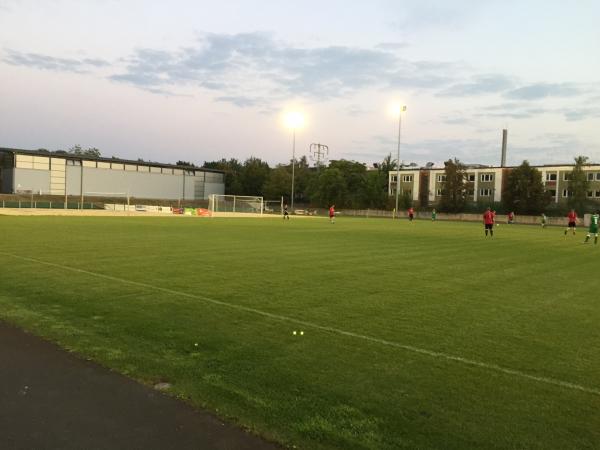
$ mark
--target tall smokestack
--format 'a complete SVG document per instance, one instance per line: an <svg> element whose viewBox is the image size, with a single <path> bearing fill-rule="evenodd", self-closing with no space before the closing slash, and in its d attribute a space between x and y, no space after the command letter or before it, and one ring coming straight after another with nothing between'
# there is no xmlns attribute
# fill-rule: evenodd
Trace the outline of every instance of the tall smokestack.
<svg viewBox="0 0 600 450"><path fill-rule="evenodd" d="M506 166L506 162L507 142L507 129L503 129L502 138L502 146L501 163L501 167L505 167Z"/></svg>

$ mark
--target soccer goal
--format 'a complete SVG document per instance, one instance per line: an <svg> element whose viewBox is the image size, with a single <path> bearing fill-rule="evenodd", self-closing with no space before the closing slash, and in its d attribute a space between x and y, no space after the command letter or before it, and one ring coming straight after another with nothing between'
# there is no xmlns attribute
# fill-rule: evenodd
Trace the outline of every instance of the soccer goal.
<svg viewBox="0 0 600 450"><path fill-rule="evenodd" d="M223 194L212 194L209 198L209 209L213 217L223 216L224 217L233 217L237 216L242 217L262 217L264 210L264 204L263 197L253 196L221 195Z"/></svg>
<svg viewBox="0 0 600 450"><path fill-rule="evenodd" d="M264 200L264 214L277 215L283 215L284 204L283 197L278 200Z"/></svg>

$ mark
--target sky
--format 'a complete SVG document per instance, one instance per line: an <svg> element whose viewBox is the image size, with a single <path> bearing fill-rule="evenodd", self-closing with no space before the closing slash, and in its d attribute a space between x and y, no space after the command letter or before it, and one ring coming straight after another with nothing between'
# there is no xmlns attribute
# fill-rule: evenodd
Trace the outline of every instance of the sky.
<svg viewBox="0 0 600 450"><path fill-rule="evenodd" d="M508 165L515 165L526 159L534 164L567 163L580 154L600 163L600 2L593 0L565 1L389 0L302 0L153 1L149 0L0 0L0 147L66 149L74 145L99 148L104 156L167 162L182 160L198 163L220 159L258 157L273 165L290 161L292 154L292 132L281 120L286 111L302 111L306 124L296 131L296 156L308 155L311 143L327 144L330 159L350 159L370 164L398 151L398 117L390 113L391 104L407 105L402 117L400 158L403 162L440 163L454 156L466 163L499 164L502 130L508 128Z"/></svg>

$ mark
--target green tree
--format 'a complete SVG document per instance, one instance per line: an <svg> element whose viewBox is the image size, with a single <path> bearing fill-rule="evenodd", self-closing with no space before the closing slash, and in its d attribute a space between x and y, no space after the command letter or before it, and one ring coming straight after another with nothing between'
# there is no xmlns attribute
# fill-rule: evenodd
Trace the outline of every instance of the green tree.
<svg viewBox="0 0 600 450"><path fill-rule="evenodd" d="M397 166L397 160L393 159L391 153L384 158L382 162L377 165L378 170L385 173L387 178L388 175L390 171L395 170L396 170Z"/></svg>
<svg viewBox="0 0 600 450"><path fill-rule="evenodd" d="M337 169L345 181L346 189L343 201L338 201L337 205L341 207L360 208L366 204L366 186L367 172L364 164L352 161L344 160L338 160L330 162L329 169Z"/></svg>
<svg viewBox="0 0 600 450"><path fill-rule="evenodd" d="M221 160L209 162L205 162L203 166L205 168L221 170L225 172L225 194L232 195L243 195L243 188L241 182L241 174L243 166L237 159L233 158L227 160L223 158Z"/></svg>
<svg viewBox="0 0 600 450"><path fill-rule="evenodd" d="M268 163L256 157L250 157L245 161L240 174L242 189L242 195L252 195L259 196L263 195L263 188L270 175L270 169Z"/></svg>
<svg viewBox="0 0 600 450"><path fill-rule="evenodd" d="M102 156L100 150L94 147L91 147L87 149L83 149L79 144L75 145L69 149L68 153L78 156L98 158Z"/></svg>
<svg viewBox="0 0 600 450"><path fill-rule="evenodd" d="M538 214L543 211L550 201L550 194L546 192L543 185L541 172L529 165L528 161L524 161L521 165L510 172L507 177L502 197L503 203L507 210L512 211L518 214Z"/></svg>
<svg viewBox="0 0 600 450"><path fill-rule="evenodd" d="M442 190L442 195L440 203L440 210L448 212L459 212L463 210L466 204L466 199L467 195L466 188L466 168L458 159L454 158L454 160L451 159L445 162L445 174L446 178Z"/></svg>
<svg viewBox="0 0 600 450"><path fill-rule="evenodd" d="M189 161L187 161L179 160L174 164L178 166L189 167L195 167L197 166L193 163Z"/></svg>
<svg viewBox="0 0 600 450"><path fill-rule="evenodd" d="M312 203L319 206L324 207L334 204L340 207L344 205L347 189L346 181L342 173L339 169L330 167L320 171L317 177L311 180L309 191L310 191Z"/></svg>
<svg viewBox="0 0 600 450"><path fill-rule="evenodd" d="M588 201L587 198L587 194L590 184L587 178L587 176L583 169L589 158L585 156L579 156L575 158L575 165L572 171L571 170L569 185L570 196L568 200L569 207L574 209L582 213L584 212Z"/></svg>
<svg viewBox="0 0 600 450"><path fill-rule="evenodd" d="M283 196L289 204L291 188L291 173L287 166L280 165L271 170L268 180L264 183L263 193L266 199L277 199Z"/></svg>
<svg viewBox="0 0 600 450"><path fill-rule="evenodd" d="M295 168L294 185L294 190L295 202L303 203L309 201L308 188L312 174L317 169L310 169L306 156L303 156L297 160ZM291 177L291 164L288 169ZM291 189L291 180L290 183L289 193Z"/></svg>
<svg viewBox="0 0 600 450"><path fill-rule="evenodd" d="M388 177L387 176L387 171L380 169L376 171L371 171L366 173L365 189L366 204L362 206L371 208L382 209L386 207L388 199L387 184Z"/></svg>

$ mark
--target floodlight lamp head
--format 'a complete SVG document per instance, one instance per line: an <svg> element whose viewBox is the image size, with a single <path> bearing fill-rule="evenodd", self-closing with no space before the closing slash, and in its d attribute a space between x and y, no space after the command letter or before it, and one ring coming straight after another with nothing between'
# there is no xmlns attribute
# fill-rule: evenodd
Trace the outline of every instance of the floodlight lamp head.
<svg viewBox="0 0 600 450"><path fill-rule="evenodd" d="M297 111L291 111L285 114L285 123L288 128L295 129L302 128L305 122L303 114Z"/></svg>
<svg viewBox="0 0 600 450"><path fill-rule="evenodd" d="M390 108L390 114L396 117L398 117L401 113L406 112L407 108L406 105L403 105L399 103L394 103Z"/></svg>

